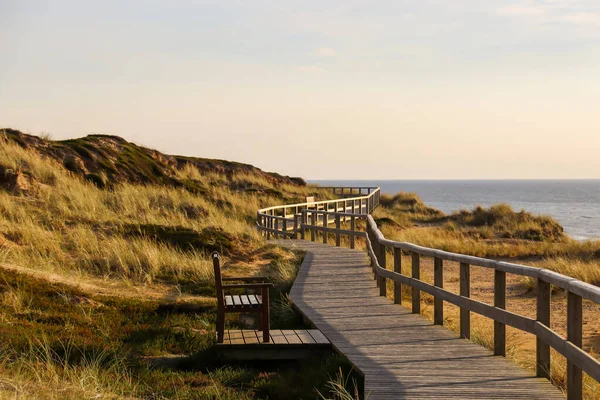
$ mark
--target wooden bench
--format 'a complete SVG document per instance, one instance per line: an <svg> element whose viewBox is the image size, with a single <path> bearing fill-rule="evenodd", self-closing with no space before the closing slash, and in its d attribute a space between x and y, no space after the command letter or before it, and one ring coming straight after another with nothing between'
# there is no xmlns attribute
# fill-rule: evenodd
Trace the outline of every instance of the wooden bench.
<svg viewBox="0 0 600 400"><path fill-rule="evenodd" d="M270 339L269 329L270 325L269 298L269 289L274 284L266 282L267 278L259 276L249 277L221 277L220 257L218 252L213 252L211 256L213 262L217 300L217 321L216 325L217 333L217 343L223 343L225 330L224 327L226 313L237 313L246 312L258 314L258 330L263 332L263 342L268 343ZM260 294L249 294L237 295L225 293L229 289L253 289L258 290ZM251 282L240 284L223 284L224 281L234 281Z"/></svg>

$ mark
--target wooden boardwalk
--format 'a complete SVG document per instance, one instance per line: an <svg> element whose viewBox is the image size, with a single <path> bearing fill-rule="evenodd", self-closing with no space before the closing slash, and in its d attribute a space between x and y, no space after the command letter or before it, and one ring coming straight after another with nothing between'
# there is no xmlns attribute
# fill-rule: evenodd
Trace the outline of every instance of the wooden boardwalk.
<svg viewBox="0 0 600 400"><path fill-rule="evenodd" d="M536 377L530 372L478 345L458 337L454 332L440 326L436 326L422 316L413 314L405 307L393 304L391 300L380 296L364 252L305 241L285 239L274 241L282 246L299 248L308 251L290 294L292 300L304 315L329 339L336 350L342 353L365 375L365 393L370 400L412 398L430 398L513 399L517 398L538 399L564 399L563 395L545 379Z"/></svg>

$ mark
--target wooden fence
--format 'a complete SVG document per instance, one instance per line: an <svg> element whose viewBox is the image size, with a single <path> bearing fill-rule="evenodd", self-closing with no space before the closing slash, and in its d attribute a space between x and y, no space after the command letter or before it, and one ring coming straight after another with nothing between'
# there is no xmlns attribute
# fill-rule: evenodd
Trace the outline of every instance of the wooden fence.
<svg viewBox="0 0 600 400"><path fill-rule="evenodd" d="M370 213L379 205L380 189L376 187L367 187L351 188L334 187L322 189L330 189L336 194L344 196L358 196L339 199L274 206L258 210L257 215L257 226L266 236L300 238L301 229L311 223L315 225L320 224L326 228L329 223L335 221L335 213L349 214L343 217L342 221L350 220L351 215L365 215Z"/></svg>
<svg viewBox="0 0 600 400"><path fill-rule="evenodd" d="M272 207L258 211L259 228L269 236L298 238L307 239L308 232L312 241L317 240L317 232L322 233L323 242L327 243L329 234L335 235L335 246L341 246L341 236L349 236L349 246L354 249L356 237L364 237L374 275L382 297L387 295L387 279L393 281L393 298L395 303L402 304L402 286L406 285L412 288L411 308L413 313L420 313L422 291L434 297L434 324L443 325L443 301L460 307L460 337L470 339L470 312L476 313L494 320L494 354L506 356L506 325L510 326L536 336L536 372L538 376L550 379L550 347L567 359L567 395L570 400L582 399L582 371L600 383L600 362L582 349L583 329L582 303L584 299L600 304L600 288L573 278L544 269L458 254L386 239L370 214L379 203L380 188L369 188L369 195L343 199ZM506 311L506 273L533 278L537 283L536 319ZM470 298L470 266L478 266L494 270L494 304L490 305ZM551 285L567 292L567 338L563 337L550 328L550 313ZM444 261L460 263L460 295L443 289ZM434 285L425 282L420 279L421 262L423 257L434 258ZM411 256L411 276L404 275L401 270L403 253ZM366 232L358 231L356 223L360 219L366 219ZM387 255L393 256L393 271L386 268ZM345 187L344 191L336 187L336 193L342 195L354 192ZM342 229L341 223L350 221L349 229ZM293 216L287 218L285 210L293 210ZM328 227L333 222L336 227Z"/></svg>

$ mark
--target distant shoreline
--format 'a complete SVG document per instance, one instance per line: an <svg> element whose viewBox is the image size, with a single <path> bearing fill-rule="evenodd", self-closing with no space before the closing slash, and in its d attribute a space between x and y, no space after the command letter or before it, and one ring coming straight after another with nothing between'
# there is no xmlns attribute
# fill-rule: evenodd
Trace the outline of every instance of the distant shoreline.
<svg viewBox="0 0 600 400"><path fill-rule="evenodd" d="M471 209L479 205L486 207L500 203L510 204L512 208L518 211L523 209L534 214L551 216L563 226L566 234L571 238L579 241L600 240L600 206L597 201L600 197L600 179L506 179L502 180L309 180L308 183L324 186L381 186L382 193L393 194L400 192L415 192L427 205L440 210L448 214L463 209Z"/></svg>

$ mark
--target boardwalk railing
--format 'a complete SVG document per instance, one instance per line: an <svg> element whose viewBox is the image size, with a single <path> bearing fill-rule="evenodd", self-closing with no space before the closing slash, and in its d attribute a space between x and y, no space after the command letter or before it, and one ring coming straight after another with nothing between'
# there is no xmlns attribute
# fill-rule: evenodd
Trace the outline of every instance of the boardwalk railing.
<svg viewBox="0 0 600 400"><path fill-rule="evenodd" d="M393 296L395 304L402 304L402 284L412 288L412 313L420 313L421 291L434 296L434 324L443 325L443 301L460 307L460 337L470 339L470 315L471 311L494 320L494 354L506 356L506 325L510 326L536 336L536 372L538 376L550 379L550 347L567 359L567 399L582 399L582 371L600 383L600 362L582 349L583 327L582 303L584 299L600 304L600 288L567 276L544 269L458 254L419 246L409 243L389 240L384 237L370 213L379 205L380 188L330 188L343 199L269 207L258 211L258 228L268 236L300 238L305 239L308 232L312 241L317 240L317 233L321 233L323 242L327 243L329 234L335 235L336 246L341 246L341 236L349 236L349 247L355 248L355 237L364 237L374 275L382 297L387 295L387 279L393 281ZM530 318L506 310L506 273L533 278L537 283L536 319ZM470 298L470 266L478 266L494 270L494 306ZM567 338L563 337L550 328L551 285L567 292ZM443 288L444 261L460 262L460 294L455 294ZM434 258L434 285L420 280L420 268L422 257ZM411 256L411 276L403 275L401 269L403 253ZM393 256L394 271L386 269L386 258L388 253ZM366 232L358 231L356 223L360 219L366 219ZM341 223L350 221L350 227L342 228ZM333 222L336 227L328 227Z"/></svg>
<svg viewBox="0 0 600 400"><path fill-rule="evenodd" d="M333 229L328 227L329 223L336 222L338 231L340 222L350 221L360 217L364 218L379 205L380 189L376 187L333 187L320 189L328 189L345 198L340 199L310 202L287 205L274 206L258 210L257 215L257 221L258 229L268 237L287 237L298 238L303 235L307 228L312 227L313 236L317 228L321 231Z"/></svg>
<svg viewBox="0 0 600 400"><path fill-rule="evenodd" d="M567 359L567 391L568 399L582 399L582 370L594 379L600 382L600 362L582 349L582 298L600 304L600 288L560 274L544 269L452 253L386 239L378 228L372 216L367 215L367 249L370 256L374 275L382 296L386 296L386 278L394 282L394 302L400 305L402 301L402 284L412 288L412 313L420 313L420 293L424 292L434 296L434 324L443 325L443 301L453 304L460 308L460 336L470 339L470 311L494 320L494 354L505 356L506 348L506 325L516 328L536 336L536 372L538 376L550 379L550 346ZM506 310L506 273L529 277L537 280L537 295L536 320ZM494 306L470 298L470 266L486 267L494 270ZM551 285L567 291L567 337L564 338L550 328L550 309ZM444 261L460 262L460 295L443 289ZM420 279L420 267L421 257L432 257L434 261L434 285L427 283ZM412 255L412 266L411 277L401 273L402 252ZM389 248L394 258L394 271L386 269L386 259Z"/></svg>

